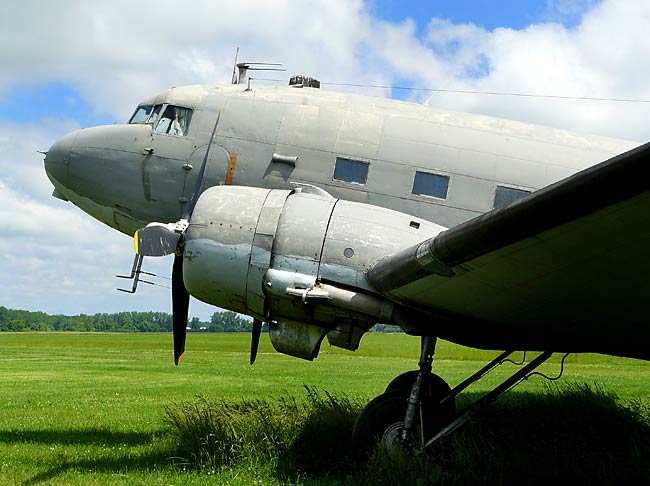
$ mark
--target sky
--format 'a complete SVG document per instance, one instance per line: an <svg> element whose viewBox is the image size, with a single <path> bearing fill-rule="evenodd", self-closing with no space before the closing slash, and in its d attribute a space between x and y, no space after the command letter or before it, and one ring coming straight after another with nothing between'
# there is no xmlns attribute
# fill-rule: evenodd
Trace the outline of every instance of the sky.
<svg viewBox="0 0 650 486"><path fill-rule="evenodd" d="M650 3L633 0L518 0L494 1L303 0L216 2L209 0L189 2L163 0L113 1L61 0L56 2L0 0L0 183L0 306L67 314L139 310L170 311L169 289L143 286L134 296L118 292L116 274L128 272L133 258L131 239L101 224L72 205L51 197L52 188L44 173L42 155L59 137L81 127L125 122L139 101L174 85L230 82L236 46L240 48L240 60L282 62L288 71L274 77L302 73L330 82L549 95L650 100ZM650 141L650 103L599 102L366 88L354 90L362 94L398 98L442 108L479 113L578 131L640 141ZM147 269L168 277L171 267L170 259L148 259ZM216 309L193 300L189 315L207 319ZM327 85L327 89L353 89Z"/></svg>

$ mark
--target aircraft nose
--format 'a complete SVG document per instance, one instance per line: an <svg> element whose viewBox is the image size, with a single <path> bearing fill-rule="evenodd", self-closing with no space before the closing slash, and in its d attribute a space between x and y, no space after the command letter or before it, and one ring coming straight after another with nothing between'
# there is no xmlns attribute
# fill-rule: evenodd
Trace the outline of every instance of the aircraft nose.
<svg viewBox="0 0 650 486"><path fill-rule="evenodd" d="M45 171L56 189L61 185L66 185L68 176L68 166L70 153L75 139L79 131L75 131L67 135L55 142L47 152L44 161Z"/></svg>

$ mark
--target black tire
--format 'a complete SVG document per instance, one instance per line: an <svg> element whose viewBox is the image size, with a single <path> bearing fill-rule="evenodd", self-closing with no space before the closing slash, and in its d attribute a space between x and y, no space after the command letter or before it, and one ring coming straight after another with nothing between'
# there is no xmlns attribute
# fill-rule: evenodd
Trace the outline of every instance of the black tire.
<svg viewBox="0 0 650 486"><path fill-rule="evenodd" d="M356 421L353 429L352 436L353 445L356 450L362 453L370 452L378 442L382 441L384 435L389 428L397 424L401 424L404 420L407 404L407 400L401 392L392 392L383 394L378 396L368 403L361 412Z"/></svg>
<svg viewBox="0 0 650 486"><path fill-rule="evenodd" d="M390 449L398 440L408 404L408 397L404 395L403 390L398 390L380 395L367 404L356 420L352 434L353 445L358 452L363 453L371 452L378 443ZM425 428L424 433L425 438L431 438L441 427L445 425L448 418L437 403L427 401L422 404ZM416 417L416 426L418 431L420 425L419 421Z"/></svg>
<svg viewBox="0 0 650 486"><path fill-rule="evenodd" d="M439 376L433 373L429 373L423 388L421 390L421 399L425 402L432 402L439 403L439 401L450 393L451 389L449 385ZM413 370L401 374L391 381L386 388L385 393L402 393L407 399L410 393L411 388L416 379L418 374L418 370ZM450 417L454 415L456 410L455 399L451 398L445 402L442 408L441 413Z"/></svg>

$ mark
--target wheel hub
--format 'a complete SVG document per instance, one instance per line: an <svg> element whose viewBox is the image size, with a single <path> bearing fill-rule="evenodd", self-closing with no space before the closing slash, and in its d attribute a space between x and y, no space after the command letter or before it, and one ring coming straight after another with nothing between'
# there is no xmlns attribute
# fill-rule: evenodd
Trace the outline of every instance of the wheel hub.
<svg viewBox="0 0 650 486"><path fill-rule="evenodd" d="M403 427L403 422L401 421L393 424L388 427L384 432L381 438L380 443L386 450L391 451L403 446L403 442L401 438Z"/></svg>

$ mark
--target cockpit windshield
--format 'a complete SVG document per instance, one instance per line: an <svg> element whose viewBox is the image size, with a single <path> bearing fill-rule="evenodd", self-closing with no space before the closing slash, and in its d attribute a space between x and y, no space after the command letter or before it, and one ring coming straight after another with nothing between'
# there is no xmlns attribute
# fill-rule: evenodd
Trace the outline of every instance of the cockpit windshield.
<svg viewBox="0 0 650 486"><path fill-rule="evenodd" d="M142 124L146 123L150 115L154 105L141 105L137 107L136 111L133 115L129 121L130 124Z"/></svg>
<svg viewBox="0 0 650 486"><path fill-rule="evenodd" d="M163 133L178 136L185 136L187 133L192 113L191 109L170 105L169 104L166 108L155 129L156 133Z"/></svg>
<svg viewBox="0 0 650 486"><path fill-rule="evenodd" d="M161 117L160 115L163 105L139 105L129 121L130 124L151 124L157 133L162 133L177 136L187 136L189 125L192 114L192 109L167 104Z"/></svg>

